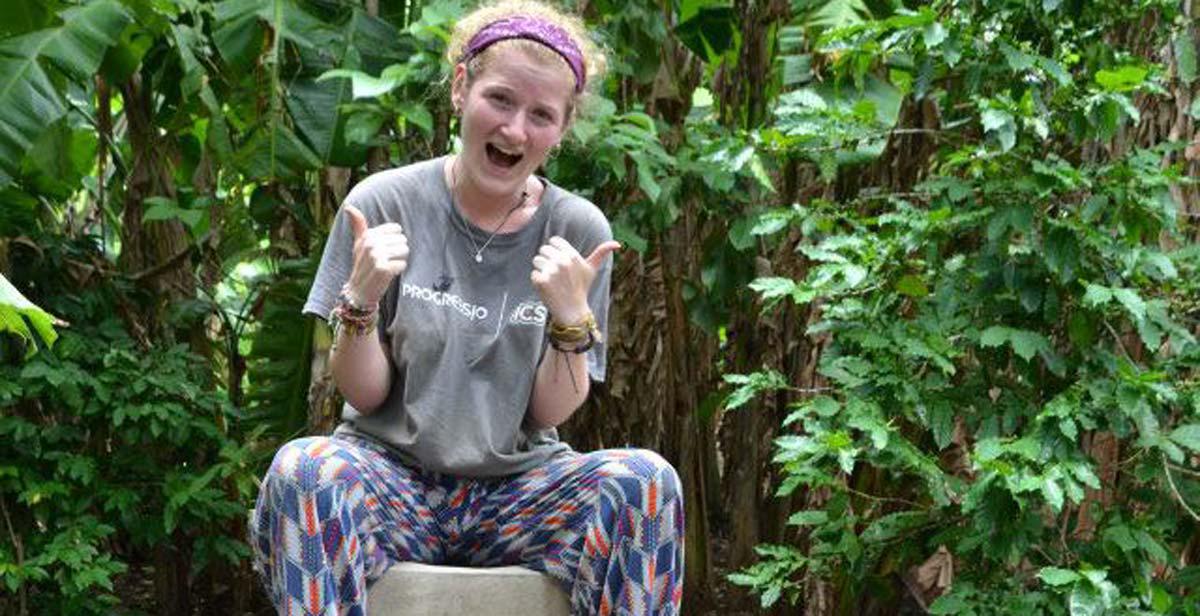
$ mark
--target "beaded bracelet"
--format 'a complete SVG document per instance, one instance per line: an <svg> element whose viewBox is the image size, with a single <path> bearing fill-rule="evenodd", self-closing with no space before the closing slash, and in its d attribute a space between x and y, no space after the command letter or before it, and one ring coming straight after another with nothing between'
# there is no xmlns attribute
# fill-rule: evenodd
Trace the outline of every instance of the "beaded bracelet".
<svg viewBox="0 0 1200 616"><path fill-rule="evenodd" d="M343 286L331 315L331 321L335 331L335 341L339 330L344 329L353 336L361 336L375 329L378 318L378 302L373 302L366 306L359 306L353 301L349 292L348 286Z"/></svg>
<svg viewBox="0 0 1200 616"><path fill-rule="evenodd" d="M364 313L345 302L339 302L334 308L331 314L331 321L336 333L344 329L351 335L356 337L364 335L376 328L379 313L375 310Z"/></svg>

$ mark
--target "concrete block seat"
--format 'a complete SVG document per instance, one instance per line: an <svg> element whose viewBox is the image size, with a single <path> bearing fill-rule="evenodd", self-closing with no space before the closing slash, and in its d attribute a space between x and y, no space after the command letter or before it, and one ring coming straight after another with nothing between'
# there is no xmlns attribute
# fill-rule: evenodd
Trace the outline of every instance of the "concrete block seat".
<svg viewBox="0 0 1200 616"><path fill-rule="evenodd" d="M518 566L483 568L471 568L402 562L390 566L381 577L369 584L367 591L367 612L373 616L570 616L569 597L565 590L546 574ZM253 525L254 512L251 508L247 523Z"/></svg>
<svg viewBox="0 0 1200 616"><path fill-rule="evenodd" d="M511 616L570 616L568 594L547 575L523 567L469 568L408 563L396 563L368 587L367 611L372 616L458 616L462 615Z"/></svg>

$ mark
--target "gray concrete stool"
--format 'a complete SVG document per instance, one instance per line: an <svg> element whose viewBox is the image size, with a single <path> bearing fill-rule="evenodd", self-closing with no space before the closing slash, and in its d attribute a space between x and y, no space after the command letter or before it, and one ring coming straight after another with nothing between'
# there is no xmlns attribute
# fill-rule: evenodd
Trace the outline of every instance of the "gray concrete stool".
<svg viewBox="0 0 1200 616"><path fill-rule="evenodd" d="M566 592L547 575L521 567L471 568L436 566L407 562L393 565L368 588L367 614L378 616L570 616L569 601Z"/></svg>

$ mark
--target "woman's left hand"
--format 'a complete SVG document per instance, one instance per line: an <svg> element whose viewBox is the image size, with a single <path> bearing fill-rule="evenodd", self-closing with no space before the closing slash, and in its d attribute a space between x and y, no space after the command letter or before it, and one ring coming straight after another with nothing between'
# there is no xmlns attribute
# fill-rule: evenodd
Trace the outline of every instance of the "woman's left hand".
<svg viewBox="0 0 1200 616"><path fill-rule="evenodd" d="M585 258L563 238L554 235L540 248L538 253L533 259L532 284L539 293L550 314L550 318L559 324L574 324L583 320L589 310L587 296L596 275L607 255L620 248L620 243L613 241L607 241L599 245Z"/></svg>

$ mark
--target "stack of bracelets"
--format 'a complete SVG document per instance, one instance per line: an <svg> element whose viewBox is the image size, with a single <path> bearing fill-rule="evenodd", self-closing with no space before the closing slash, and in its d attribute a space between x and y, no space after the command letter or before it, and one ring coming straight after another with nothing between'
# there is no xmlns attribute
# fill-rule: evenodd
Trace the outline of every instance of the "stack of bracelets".
<svg viewBox="0 0 1200 616"><path fill-rule="evenodd" d="M378 316L378 302L365 306L359 306L352 301L347 289L343 288L332 312L332 323L335 328L335 339L337 330L345 329L350 335L357 337L373 331L376 325Z"/></svg>
<svg viewBox="0 0 1200 616"><path fill-rule="evenodd" d="M597 321L592 313L588 312L582 321L572 325L563 325L551 319L549 327L549 340L552 347L560 352L580 354L586 352L595 344L602 341Z"/></svg>

